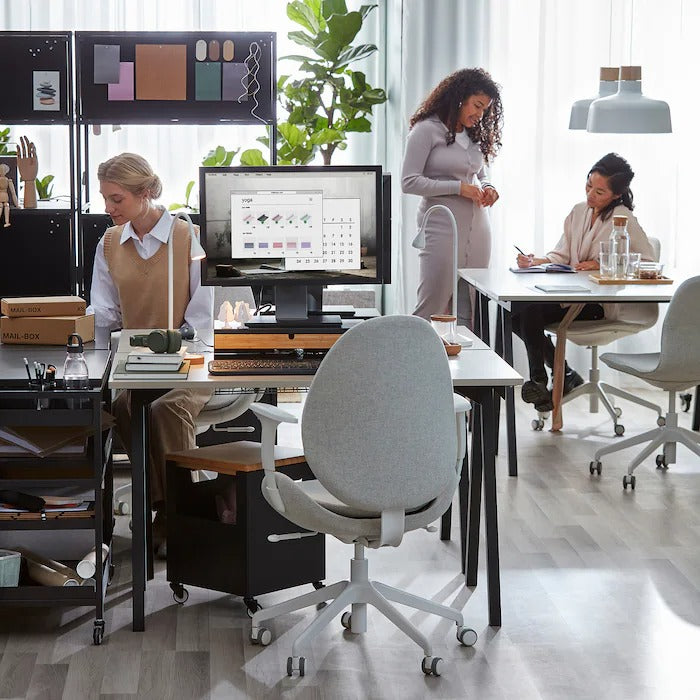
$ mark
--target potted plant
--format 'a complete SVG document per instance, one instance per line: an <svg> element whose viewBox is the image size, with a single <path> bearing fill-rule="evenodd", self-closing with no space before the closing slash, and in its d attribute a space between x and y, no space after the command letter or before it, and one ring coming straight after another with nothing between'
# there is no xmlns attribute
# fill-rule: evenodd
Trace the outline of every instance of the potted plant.
<svg viewBox="0 0 700 700"><path fill-rule="evenodd" d="M290 116L278 125L278 163L284 165L306 165L320 152L324 163L329 165L336 149L344 150L347 146L347 135L351 132L369 132L371 127L370 117L375 106L387 101L385 90L368 85L364 72L354 70L349 66L377 52L375 44L352 44L362 27L364 20L378 5L364 5L357 11L348 11L345 0L293 0L287 4L287 17L303 28L287 34L292 41L312 51L313 55L290 55L282 58L298 62L298 69L302 76L280 75L277 84L280 103ZM245 165L267 164L259 149L251 149L241 154L241 163ZM258 140L269 146L268 136Z"/></svg>

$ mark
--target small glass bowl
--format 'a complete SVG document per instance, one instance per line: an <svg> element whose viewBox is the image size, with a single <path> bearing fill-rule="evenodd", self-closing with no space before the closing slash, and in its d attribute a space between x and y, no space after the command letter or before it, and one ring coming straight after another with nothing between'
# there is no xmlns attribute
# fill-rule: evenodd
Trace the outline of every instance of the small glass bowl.
<svg viewBox="0 0 700 700"><path fill-rule="evenodd" d="M639 279L645 280L660 279L662 276L664 264L657 262L649 262L645 261L639 263L638 271L639 269Z"/></svg>

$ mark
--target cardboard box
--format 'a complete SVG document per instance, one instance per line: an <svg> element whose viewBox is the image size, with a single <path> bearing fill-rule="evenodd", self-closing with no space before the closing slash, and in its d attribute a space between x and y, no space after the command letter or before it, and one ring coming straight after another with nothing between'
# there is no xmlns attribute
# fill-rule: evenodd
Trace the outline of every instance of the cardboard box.
<svg viewBox="0 0 700 700"><path fill-rule="evenodd" d="M11 318L4 316L0 319L0 342L8 344L66 345L68 337L71 333L78 333L85 342L94 340L94 315L84 316L26 317Z"/></svg>
<svg viewBox="0 0 700 700"><path fill-rule="evenodd" d="M13 317L71 316L81 316L85 314L86 303L82 298L75 296L54 296L52 297L26 297L4 298L0 299L0 311L4 316Z"/></svg>

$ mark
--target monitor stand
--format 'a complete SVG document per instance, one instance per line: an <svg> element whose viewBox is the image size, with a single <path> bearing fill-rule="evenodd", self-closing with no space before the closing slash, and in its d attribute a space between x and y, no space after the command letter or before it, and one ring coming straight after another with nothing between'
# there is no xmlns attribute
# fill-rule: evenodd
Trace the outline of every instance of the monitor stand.
<svg viewBox="0 0 700 700"><path fill-rule="evenodd" d="M274 289L275 297L275 316L256 316L246 323L247 327L252 329L264 327L266 329L280 328L327 329L336 329L342 327L342 321L339 315L321 314L322 304L322 286L307 287L302 285L296 286L276 285Z"/></svg>

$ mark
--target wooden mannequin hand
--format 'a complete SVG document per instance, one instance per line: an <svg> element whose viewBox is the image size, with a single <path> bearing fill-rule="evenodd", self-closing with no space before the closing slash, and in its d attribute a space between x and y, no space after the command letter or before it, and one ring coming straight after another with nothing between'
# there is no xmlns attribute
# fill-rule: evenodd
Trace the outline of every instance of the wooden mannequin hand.
<svg viewBox="0 0 700 700"><path fill-rule="evenodd" d="M17 156L17 164L21 180L25 183L24 188L24 208L36 208L37 203L35 182L38 170L38 161L35 146L26 136L21 136Z"/></svg>

